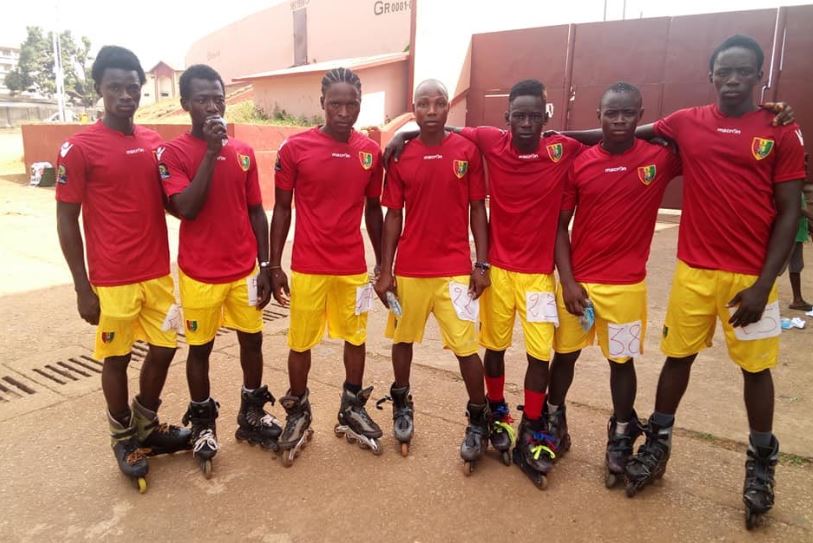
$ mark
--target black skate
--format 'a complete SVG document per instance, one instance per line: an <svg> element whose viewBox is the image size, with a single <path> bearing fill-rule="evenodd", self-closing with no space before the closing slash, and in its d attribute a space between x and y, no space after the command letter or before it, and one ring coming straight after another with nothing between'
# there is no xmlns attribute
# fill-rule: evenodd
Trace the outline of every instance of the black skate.
<svg viewBox="0 0 813 543"><path fill-rule="evenodd" d="M513 418L511 417L509 407L505 401L497 402L489 402L492 419L492 425L490 439L492 447L500 453L502 462L507 466L511 466L511 458L510 449L514 446L516 439L516 433L512 426Z"/></svg>
<svg viewBox="0 0 813 543"><path fill-rule="evenodd" d="M553 448L554 444L554 437L545 431L544 419L532 420L528 419L523 415L519 428L519 436L516 445L513 450L513 460L538 488L544 490L548 484L547 474L551 471L556 454Z"/></svg>
<svg viewBox="0 0 813 543"><path fill-rule="evenodd" d="M140 493L145 493L147 489L146 477L149 467L145 451L139 447L135 426L132 421L132 415L128 426L124 425L108 414L108 419L111 436L111 445L119 468L123 474L132 480Z"/></svg>
<svg viewBox="0 0 813 543"><path fill-rule="evenodd" d="M491 420L488 404L475 404L468 402L467 407L468 426L465 433L465 437L460 447L460 454L463 461L463 471L466 476L471 475L475 469L476 463L479 459L487 450L490 431Z"/></svg>
<svg viewBox="0 0 813 543"><path fill-rule="evenodd" d="M185 428L165 423L160 423L156 411L152 411L144 407L136 396L132 402L133 418L140 447L149 455L171 454L178 451L187 450L192 448L190 441L191 431Z"/></svg>
<svg viewBox="0 0 813 543"><path fill-rule="evenodd" d="M384 453L378 439L384 434L381 429L370 417L364 408L374 387L370 386L355 394L346 389L343 389L340 408L338 415L338 423L334 428L334 434L338 437L344 436L348 443L357 442L359 447L363 449L370 449L375 456Z"/></svg>
<svg viewBox="0 0 813 543"><path fill-rule="evenodd" d="M253 446L258 444L262 447L276 452L279 448L277 442L282 432L280 421L264 410L264 405L269 402L273 406L276 400L268 390L268 386L264 385L252 391L241 390L241 404L237 419L238 427L235 434L236 439L240 442L247 442Z"/></svg>
<svg viewBox="0 0 813 543"><path fill-rule="evenodd" d="M769 511L774 506L775 468L778 461L779 447L778 441L774 435L771 447L756 447L749 439L749 447L747 451L746 470L743 493L743 500L745 507L745 516L746 528L750 530L761 525L763 515Z"/></svg>
<svg viewBox="0 0 813 543"><path fill-rule="evenodd" d="M555 412L550 412L547 404L544 405L542 416L545 427L545 432L554 439L547 445L552 449L555 454L555 460L559 460L571 448L571 439L568 430L566 415L566 407L563 403Z"/></svg>
<svg viewBox="0 0 813 543"><path fill-rule="evenodd" d="M630 457L625 468L626 491L627 497L632 497L643 487L663 477L670 456L671 446L671 427L662 427L654 423L651 416L644 430L647 439L644 444L640 446L636 455Z"/></svg>
<svg viewBox="0 0 813 543"><path fill-rule="evenodd" d="M390 395L376 401L376 409L384 409L380 406L387 401L392 401L393 405L393 435L400 444L400 452L403 457L408 456L410 443L414 433L414 406L409 386L401 387L396 387L394 382L390 389Z"/></svg>
<svg viewBox="0 0 813 543"><path fill-rule="evenodd" d="M616 434L617 420L614 414L609 420L607 429L608 437L605 458L605 484L606 488L613 488L619 480L623 480L628 459L633 454L635 441L642 432L642 426L634 410L628 422L626 432L620 435Z"/></svg>
<svg viewBox="0 0 813 543"><path fill-rule="evenodd" d="M309 400L309 391L307 388L303 395L299 397L288 394L279 400L287 414L285 427L278 441L282 463L286 467L290 467L300 452L312 438L313 431L310 427L312 418Z"/></svg>
<svg viewBox="0 0 813 543"><path fill-rule="evenodd" d="M187 411L182 420L185 426L191 424L191 440L193 447L193 456L198 463L206 479L212 478L212 460L216 454L219 447L216 434L216 419L219 413L219 403L210 398L202 405L190 403Z"/></svg>

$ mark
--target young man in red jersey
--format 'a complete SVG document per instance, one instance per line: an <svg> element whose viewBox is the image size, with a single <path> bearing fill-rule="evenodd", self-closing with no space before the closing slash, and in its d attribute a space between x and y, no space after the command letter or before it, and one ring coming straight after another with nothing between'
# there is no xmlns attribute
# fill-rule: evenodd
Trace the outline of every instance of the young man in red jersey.
<svg viewBox="0 0 813 543"><path fill-rule="evenodd" d="M555 326L558 322L555 302L554 251L561 198L565 177L572 161L585 146L570 138L556 134L542 138L541 134L546 118L546 98L543 84L535 80L523 80L514 85L509 93L508 110L505 115L509 131L492 127L448 128L475 143L483 154L488 167L490 198L489 258L491 287L483 293L479 341L486 349L484 360L487 394L494 421L491 436L492 446L506 453L513 443L510 414L504 399L504 358L506 349L511 345L514 322L517 314L521 320L526 344L528 366L526 371L523 414L519 442L514 452L514 459L537 485L542 486L555 458L569 446L564 405L551 407L546 405L545 396ZM401 134L391 145L396 148L415 136L414 132Z"/></svg>
<svg viewBox="0 0 813 543"><path fill-rule="evenodd" d="M236 438L275 450L281 428L274 418L265 412L264 404L275 401L267 386L262 384L262 308L269 302L271 294L268 255L268 227L260 191L256 161L252 147L227 135L222 118L225 112L225 87L219 74L207 65L193 65L182 74L179 83L182 107L189 113L192 124L190 131L157 149L158 167L164 190L174 210L181 218L178 265L180 289L189 353L187 361L187 377L191 399L184 421L192 426L193 452L208 478L211 474L211 460L217 452L216 425L219 404L210 396L209 360L217 330L223 325L237 331L243 380Z"/></svg>
<svg viewBox="0 0 813 543"><path fill-rule="evenodd" d="M742 369L745 402L750 428L743 499L747 508L747 525L773 506L774 469L778 458L778 441L772 433L774 390L770 369L777 364L780 331L776 278L790 251L800 212L800 190L805 173L802 135L798 125L772 126L772 114L757 107L752 94L762 78L763 52L754 39L734 35L717 48L709 59L709 77L717 92L716 104L679 110L646 130L674 140L680 148L684 175L684 196L678 247L678 263L671 292L661 347L667 357L659 379L655 410L649 421L646 442L626 468L629 495L663 474L669 457L674 416L689 380L692 365L699 351L710 345L717 320L721 322L730 358Z"/></svg>
<svg viewBox="0 0 813 543"><path fill-rule="evenodd" d="M188 447L189 434L187 430L159 423L156 412L161 403L160 396L176 347L176 333L173 321L177 312L170 273L167 234L163 202L153 150L162 140L157 133L134 124L133 117L139 103L145 76L139 61L131 51L117 46L104 46L99 52L91 70L96 92L103 98L105 112L102 119L71 137L62 145L57 162L58 175L56 188L58 233L63 253L73 276L79 314L87 322L97 326L94 357L103 361L102 387L106 402L114 454L122 472L138 480L141 491L146 490L147 462L142 449L150 449L152 453L170 452ZM142 365L139 393L128 406L127 370L133 343L139 339L147 340L150 350ZM87 250L87 268L78 218L81 210Z"/></svg>
<svg viewBox="0 0 813 543"><path fill-rule="evenodd" d="M642 354L647 320L646 266L661 200L668 183L680 173L680 161L676 153L667 148L635 138L635 131L643 113L640 90L620 81L607 89L601 98L598 115L604 137L601 143L584 151L573 161L563 198L556 249L556 261L560 284L557 294L559 322L554 341L555 354L553 365L574 365L582 349L597 341L610 365L610 383L614 412L608 423L608 440L605 458L607 466L607 486L612 487L621 476L640 430L634 407L636 388L635 358ZM549 401L563 404L573 375L563 383L561 371L551 374ZM593 310L596 322L584 327L580 319L589 306ZM575 212L572 235L567 230Z"/></svg>
<svg viewBox="0 0 813 543"><path fill-rule="evenodd" d="M458 359L469 397L467 408L469 423L460 451L467 474L472 471L475 463L485 451L489 434L490 416L484 392L482 363L478 355L475 328L477 317L477 300L489 285L489 267L486 261L488 241L484 178L480 154L475 145L457 134L448 134L444 128L449 109L448 92L438 80L427 80L417 85L413 105L416 121L420 128L418 136L406 145L399 160L388 169L383 202L388 209L384 227L382 269L376 284L376 291L386 305L389 292L397 293L404 313L399 316L389 315L386 334L393 340L392 355L395 381L390 389L394 404L394 431L398 440L408 444L412 436L412 402L410 394L410 373L414 342L421 342L427 318L432 312L440 326L444 347L452 351ZM469 221L476 248L476 262L472 268L469 240ZM402 231L404 207L406 210L406 223Z"/></svg>
<svg viewBox="0 0 813 543"><path fill-rule="evenodd" d="M383 220L380 199L383 171L378 144L352 128L361 112L361 82L355 73L345 68L337 68L326 73L322 80L321 104L325 113L325 124L288 138L280 148L276 166L276 200L271 229L273 293L278 302L291 305L288 367L291 388L281 402L287 413L286 425L279 442L284 452L283 460L289 467L299 450L312 435L308 383L312 348L321 343L326 327L330 337L344 340L344 362L346 374L335 431L378 454L382 453L378 440L383 433L364 408L373 387L362 388L366 354L367 316L372 300L360 227L362 213L378 266L380 259L381 234ZM297 212L292 261L292 281L289 300L288 280L280 264L290 224L294 196Z"/></svg>

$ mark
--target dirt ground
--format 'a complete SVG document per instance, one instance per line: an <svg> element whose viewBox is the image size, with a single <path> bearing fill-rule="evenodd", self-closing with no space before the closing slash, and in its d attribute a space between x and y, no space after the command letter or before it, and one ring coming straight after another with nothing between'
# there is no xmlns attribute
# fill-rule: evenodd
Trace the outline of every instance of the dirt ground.
<svg viewBox="0 0 813 543"><path fill-rule="evenodd" d="M741 492L747 426L738 371L728 359L718 330L715 346L700 355L678 417L672 460L663 482L628 500L621 489L607 490L603 484L603 459L610 402L607 365L596 348L584 352L567 405L573 449L558 463L547 491L538 491L516 467L504 467L491 451L471 477L463 477L458 451L464 428L465 391L453 356L441 348L439 333L432 320L423 344L416 347L412 386L416 405L416 435L409 458L402 458L390 433L391 408L370 411L385 430L384 453L380 458L332 436L343 373L340 342L327 341L314 351L311 381L315 438L290 470L271 454L235 442L240 379L239 356L233 332L217 338L211 367L214 397L222 403L218 431L221 442L212 480L205 480L188 453L152 459L148 493L141 495L119 474L109 448L98 371L88 359L94 331L77 317L72 286L56 240L53 190L32 188L0 178L0 246L4 279L0 285L0 400L0 541L160 540L255 541L269 542L370 540L405 541L460 541L500 539L715 541L813 541L813 425L808 417L813 405L813 369L810 365L811 328L783 333L781 360L775 374L777 397L775 430L785 454L778 468L777 504L759 532L744 531ZM677 227L663 223L655 238L649 269L650 311L645 355L637 363L639 379L638 413L645 417L652 409L655 385L662 360L657 346L673 267ZM284 310L272 307L265 330L265 380L277 397L283 394L287 384ZM383 338L385 311L377 306L370 316L367 379L375 388L373 400L383 397L392 381L388 341ZM181 347L169 374L161 416L177 424L188 400L183 367L185 348ZM512 406L520 403L525 362L520 329L507 356L507 399ZM803 290L813 299L813 272L803 276ZM789 302L787 278L779 280L782 306ZM137 386L138 355L131 370L131 389ZM170 235L174 255L178 224L171 222ZM282 419L282 409L276 405L271 411ZM23 384L31 394L5 379Z"/></svg>

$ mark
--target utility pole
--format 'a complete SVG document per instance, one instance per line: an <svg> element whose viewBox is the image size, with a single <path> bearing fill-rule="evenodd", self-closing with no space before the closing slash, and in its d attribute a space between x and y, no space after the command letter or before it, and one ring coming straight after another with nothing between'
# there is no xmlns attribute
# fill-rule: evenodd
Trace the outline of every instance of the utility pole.
<svg viewBox="0 0 813 543"><path fill-rule="evenodd" d="M66 122L65 103L64 78L61 55L61 47L59 29L59 19L58 10L59 4L57 0L54 6L54 10L55 18L52 42L54 57L54 72L58 112L60 122Z"/></svg>

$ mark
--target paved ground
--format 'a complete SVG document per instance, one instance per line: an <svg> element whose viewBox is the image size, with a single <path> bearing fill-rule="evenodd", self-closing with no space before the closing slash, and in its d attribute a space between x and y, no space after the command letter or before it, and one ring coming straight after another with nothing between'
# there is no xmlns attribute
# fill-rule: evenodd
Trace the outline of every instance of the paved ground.
<svg viewBox="0 0 813 543"><path fill-rule="evenodd" d="M777 373L777 433L786 454L778 470L778 504L762 531L750 535L744 532L740 494L747 427L741 397L741 379L719 343L701 355L678 419L672 462L662 483L631 500L603 486L603 454L609 399L607 366L595 348L587 351L579 365L568 410L574 449L559 463L547 491L537 491L518 469L505 467L493 456L483 461L470 479L463 476L457 450L464 428L465 391L452 356L441 350L438 331L432 323L423 345L417 347L413 377L417 432L410 457L402 458L387 430L384 455L379 458L331 436L342 381L341 344L329 341L315 351L311 384L316 436L290 470L265 451L237 444L233 437L240 379L235 337L231 332L218 338L212 364L213 392L222 405L218 428L223 447L216 460L213 480L204 480L188 453L152 460L148 494L138 495L116 469L109 449L97 366L87 359L94 331L77 317L70 280L55 237L53 191L26 187L0 179L0 241L4 279L0 287L0 310L5 317L0 330L0 444L0 540L17 541L115 539L207 540L320 541L383 539L391 541L463 541L494 538L627 541L632 540L813 541L813 423L809 422L813 376L810 365L811 329L784 333L782 357ZM650 265L650 320L646 354L639 363L639 413L650 413L661 359L657 346L673 264L677 229L666 224L656 235ZM285 330L284 310L271 306L266 327L266 380L278 397L285 391ZM391 382L388 342L382 336L385 313L379 306L371 315L367 380L376 387L374 399L381 397ZM162 416L178 422L187 400L181 348L169 377ZM516 346L508 352L508 402L520 403L525 360L519 331ZM373 415L388 430L391 412L373 410ZM785 278L780 279L783 306L789 301ZM813 281L808 274L804 286L813 298ZM133 365L131 386L137 385L137 360ZM29 394L3 378L8 377L34 393ZM172 223L169 236L175 241L178 226Z"/></svg>

